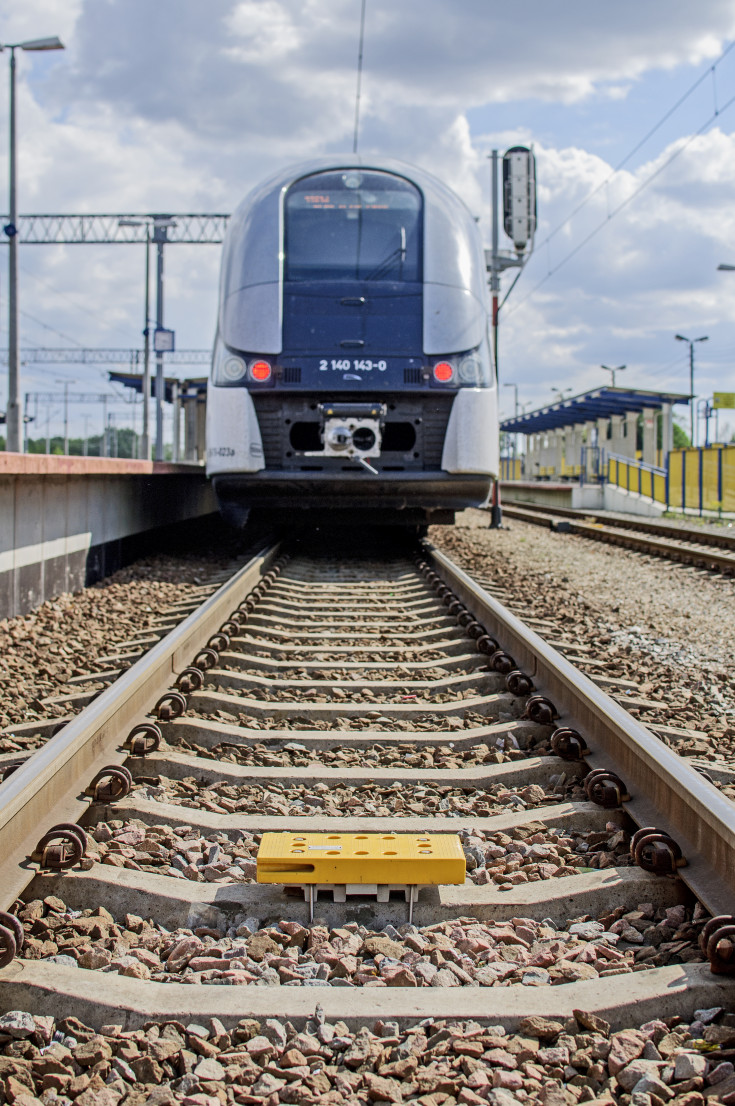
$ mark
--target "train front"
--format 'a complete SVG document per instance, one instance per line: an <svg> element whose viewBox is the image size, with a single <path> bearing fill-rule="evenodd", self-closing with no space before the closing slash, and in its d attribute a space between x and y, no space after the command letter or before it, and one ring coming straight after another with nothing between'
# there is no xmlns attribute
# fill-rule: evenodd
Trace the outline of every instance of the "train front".
<svg viewBox="0 0 735 1106"><path fill-rule="evenodd" d="M453 521L453 511L484 502L498 470L497 396L488 339L487 295L482 245L475 221L458 197L428 173L394 163L325 165L323 160L269 181L245 200L231 220L223 256L219 318L207 408L207 464L224 516L241 525L251 507L289 511L357 512L374 520L415 524Z"/></svg>

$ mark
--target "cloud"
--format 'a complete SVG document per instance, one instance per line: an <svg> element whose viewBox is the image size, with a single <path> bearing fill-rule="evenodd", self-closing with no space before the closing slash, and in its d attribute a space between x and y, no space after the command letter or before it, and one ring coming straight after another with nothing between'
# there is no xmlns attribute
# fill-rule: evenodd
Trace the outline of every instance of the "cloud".
<svg viewBox="0 0 735 1106"><path fill-rule="evenodd" d="M634 173L618 173L609 188L600 189L578 216L545 246L544 239L611 171L602 160L579 149L538 149L541 218L536 251L502 320L505 368L521 376L528 387L560 383L580 391L601 382L600 363L629 365L625 379L643 386L687 391L685 350L673 342L675 332L710 335L708 348L698 350L700 394L725 385L726 377L720 351L732 346L732 326L735 321L735 289L715 270L730 242L735 256L735 216L728 198L728 182L735 171L735 135L716 129L694 140L659 176L653 176L682 145L676 142ZM603 228L580 252L546 281L544 277L597 227ZM608 221L608 212L634 193L647 178L654 178L628 206Z"/></svg>
<svg viewBox="0 0 735 1106"><path fill-rule="evenodd" d="M19 58L19 110L21 211L227 211L276 167L314 154L351 148L360 0L156 0L7 0L3 35L12 40L59 33L68 47L64 54ZM623 99L652 74L713 60L735 32L735 10L729 0L655 0L591 6L588 0L520 0L505 7L482 0L367 0L361 151L398 157L437 173L465 199L489 238L487 145L534 140L533 127L489 136L472 133L470 109L521 103L553 105L562 130L567 105L589 102L604 120L605 104ZM684 350L672 340L677 330L711 334L700 360L702 386L724 381L735 313L735 278L715 272L718 261L735 259L735 214L730 210L735 144L727 129L716 129L698 139L574 258L526 300L531 288L673 153L674 143L632 172L620 173L535 256L508 302L501 327L501 373L522 383L522 399L553 384L581 389L601 381L600 362L630 365L629 377L685 389ZM29 247L22 251L23 337L28 344L64 344L28 315L88 346L137 345L141 340L143 259L142 247ZM166 252L166 321L177 330L177 346L208 346L214 327L218 250L212 247L170 246ZM539 144L539 241L612 172L604 158L548 130ZM0 122L7 117L7 82L0 80ZM102 382L98 370L80 369L78 379ZM0 146L0 180L6 179L5 152Z"/></svg>

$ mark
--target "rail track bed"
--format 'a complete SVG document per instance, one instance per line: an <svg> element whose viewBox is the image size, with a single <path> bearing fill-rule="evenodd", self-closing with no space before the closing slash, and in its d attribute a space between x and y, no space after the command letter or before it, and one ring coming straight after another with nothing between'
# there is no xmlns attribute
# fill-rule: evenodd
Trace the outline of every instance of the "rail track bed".
<svg viewBox="0 0 735 1106"><path fill-rule="evenodd" d="M510 518L575 534L589 539L622 546L641 552L727 574L735 574L735 538L725 533L720 534L713 531L616 515L599 514L571 508L551 507L528 503L503 503L503 511Z"/></svg>
<svg viewBox="0 0 735 1106"><path fill-rule="evenodd" d="M304 552L298 547L266 547L0 784L0 942L0 1076L9 1102L148 1104L420 1102L424 1106L542 1101L546 1106L646 1094L632 1106L693 1106L735 1094L735 987L729 977L732 931L724 920L735 908L735 806L443 554L424 547ZM458 834L467 867L465 882L402 893L388 881L374 893L353 897L347 887L322 888L310 906L299 889L256 882L258 847L264 832L382 835L386 842L434 833ZM133 657L141 642L128 642L109 662Z"/></svg>

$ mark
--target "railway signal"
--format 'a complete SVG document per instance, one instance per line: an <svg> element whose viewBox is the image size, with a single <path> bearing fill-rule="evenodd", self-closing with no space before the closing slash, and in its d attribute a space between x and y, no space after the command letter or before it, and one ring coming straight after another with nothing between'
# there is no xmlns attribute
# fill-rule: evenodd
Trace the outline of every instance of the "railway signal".
<svg viewBox="0 0 735 1106"><path fill-rule="evenodd" d="M503 156L503 199L504 229L506 234L512 241L517 254L523 255L528 246L532 251L537 219L536 200L536 175L535 158L531 150L521 145L508 149Z"/></svg>
<svg viewBox="0 0 735 1106"><path fill-rule="evenodd" d="M491 249L485 251L486 268L489 274L489 284L492 300L493 351L496 379L499 380L499 312L519 278L525 264L532 252L537 220L535 155L529 147L515 146L508 149L502 156L503 198L503 229L513 243L514 253L499 250L499 216L498 173L499 151L495 149L491 153L491 217L492 239ZM502 520L497 481L494 486L491 510L491 528L499 528ZM501 303L500 298L500 273L510 268L517 268L518 272Z"/></svg>
<svg viewBox="0 0 735 1106"><path fill-rule="evenodd" d="M485 254L492 300L492 308L495 367L498 375L498 318L500 309L507 299L532 251L537 221L535 156L530 148L519 146L508 148L502 158L503 192L503 225L505 232L513 242L514 254L499 249L498 149L491 152L491 183L492 187L491 210L492 246ZM500 274L508 268L517 268L519 271L503 299L499 302Z"/></svg>

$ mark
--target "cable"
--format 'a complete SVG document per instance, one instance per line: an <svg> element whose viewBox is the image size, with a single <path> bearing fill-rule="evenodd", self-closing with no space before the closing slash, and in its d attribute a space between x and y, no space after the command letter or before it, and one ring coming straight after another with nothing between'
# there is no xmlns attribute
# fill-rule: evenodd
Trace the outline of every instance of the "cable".
<svg viewBox="0 0 735 1106"><path fill-rule="evenodd" d="M353 141L353 153L357 154L358 146L359 120L363 58L364 32L365 22L366 0L362 0L361 5L359 48L357 70L357 80L355 110L354 132Z"/></svg>
<svg viewBox="0 0 735 1106"><path fill-rule="evenodd" d="M657 177L685 151L697 137L701 135L712 122L726 111L735 101L735 96L732 96L721 109L715 111L698 130L692 134L672 153L670 157L647 177L631 194L609 213L605 221L597 226L580 242L530 290L524 298L516 303L511 309L510 314L515 312L544 284L578 253L629 204Z"/></svg>
<svg viewBox="0 0 735 1106"><path fill-rule="evenodd" d="M583 209L590 200L602 190L627 163L646 143L704 81L710 72L714 75L716 68L735 47L735 41L722 52L720 56L691 86L614 168L611 173L580 202L564 220L553 229L542 242L541 246L547 245L556 234L565 227L578 212ZM715 100L714 116L719 114Z"/></svg>
<svg viewBox="0 0 735 1106"><path fill-rule="evenodd" d="M99 314L91 310L76 302L73 297L51 285L48 281L27 268L21 265L20 269L54 294L66 300L74 307L78 310L85 313L94 318L97 323L109 329L114 329L120 334L125 333L126 337L129 337L129 330L125 331L114 323L110 323L100 318Z"/></svg>
<svg viewBox="0 0 735 1106"><path fill-rule="evenodd" d="M19 314L24 317L29 319L41 327L54 333L65 340L80 348L84 348L82 343L60 331L52 326L43 322L26 311L20 310Z"/></svg>

